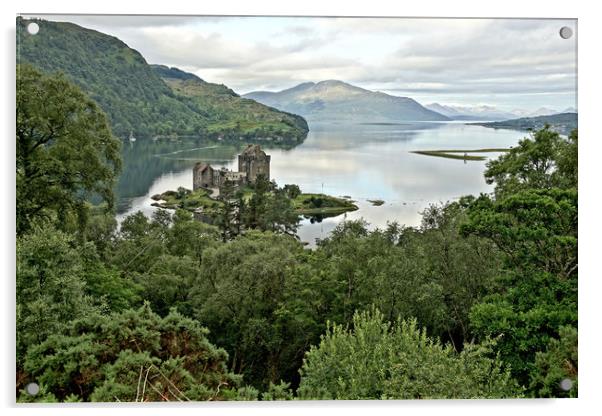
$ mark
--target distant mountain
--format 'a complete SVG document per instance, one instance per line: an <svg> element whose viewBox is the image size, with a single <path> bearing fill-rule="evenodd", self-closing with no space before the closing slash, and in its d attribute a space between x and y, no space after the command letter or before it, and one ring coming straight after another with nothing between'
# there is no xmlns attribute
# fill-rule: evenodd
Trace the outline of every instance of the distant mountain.
<svg viewBox="0 0 602 416"><path fill-rule="evenodd" d="M497 129L508 129L528 131L529 130L537 130L542 128L547 124L554 130L561 134L568 135L574 129L578 128L578 117L577 113L560 113L562 114L557 114L542 116L521 118L502 121L483 123L470 123L474 124Z"/></svg>
<svg viewBox="0 0 602 416"><path fill-rule="evenodd" d="M529 113L528 117L548 116L557 114L561 113L557 110L545 107L542 107L530 113Z"/></svg>
<svg viewBox="0 0 602 416"><path fill-rule="evenodd" d="M311 121L338 121L373 122L428 121L447 121L448 117L437 112L427 109L411 98L393 96L380 92L371 91L337 80L328 80L316 83L312 82L303 83L291 88L276 92L257 91L246 94L243 96L282 110L299 114Z"/></svg>
<svg viewBox="0 0 602 416"><path fill-rule="evenodd" d="M577 112L572 106L561 112L557 110L545 107L541 107L535 111L520 109L516 109L509 111L501 110L493 106L486 105L470 106L460 106L436 103L432 103L424 106L432 110L440 113L454 120L472 120L495 121L508 120L520 118L531 117L545 116L564 113L575 113Z"/></svg>
<svg viewBox="0 0 602 416"><path fill-rule="evenodd" d="M444 115L454 120L503 120L517 117L514 113L497 109L496 107L484 105L476 106L462 106L448 105L436 103L426 105L427 108Z"/></svg>
<svg viewBox="0 0 602 416"><path fill-rule="evenodd" d="M308 132L306 121L301 117L283 112L240 97L232 90L222 85L208 83L196 76L173 68L152 66L147 63L141 54L117 38L70 23L36 20L40 28L38 35L30 35L25 28L29 21L18 17L17 22L17 62L30 64L46 73L61 72L88 93L108 115L114 134L124 137L132 133L139 138L170 135L218 136L236 138L272 139L294 141L302 140Z"/></svg>

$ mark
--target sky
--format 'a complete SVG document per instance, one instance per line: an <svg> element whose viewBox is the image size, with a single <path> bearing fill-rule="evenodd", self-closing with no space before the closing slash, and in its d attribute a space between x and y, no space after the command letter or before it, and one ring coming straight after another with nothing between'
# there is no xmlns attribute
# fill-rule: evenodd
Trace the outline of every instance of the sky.
<svg viewBox="0 0 602 416"><path fill-rule="evenodd" d="M225 84L240 94L259 90L276 91L292 87L302 82L338 79L366 89L381 91L393 95L411 97L423 104L437 103L457 105L491 105L506 110L522 109L534 111L542 106L562 111L568 107L577 107L577 20L513 19L334 18L290 17L237 17L53 15L35 15L47 20L68 21L115 36L142 54L149 63L174 66L197 75L206 81ZM559 31L562 26L569 26L575 34L569 39L560 38Z"/></svg>

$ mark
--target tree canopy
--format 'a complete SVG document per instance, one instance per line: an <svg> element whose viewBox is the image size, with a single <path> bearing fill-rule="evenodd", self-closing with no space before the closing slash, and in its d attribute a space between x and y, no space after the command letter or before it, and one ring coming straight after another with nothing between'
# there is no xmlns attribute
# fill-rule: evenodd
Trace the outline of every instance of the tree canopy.
<svg viewBox="0 0 602 416"><path fill-rule="evenodd" d="M17 67L16 134L17 233L21 234L30 228L31 222L38 218L57 217L59 222L65 222L70 216L76 216L80 222L85 218L86 199L98 195L111 209L113 202L113 185L120 168L120 142L112 136L106 117L94 101L62 76L46 76L28 65L21 65Z"/></svg>
<svg viewBox="0 0 602 416"><path fill-rule="evenodd" d="M418 327L416 320L389 322L383 320L384 316L376 308L366 312L355 312L351 328L346 328L341 325L331 325L318 346L312 346L305 358L301 372L300 396L308 398L337 399L421 399L450 398L499 398L520 396L520 391L499 358L495 357L489 345L477 345L467 344L462 352L458 353L449 345L445 345L427 336L426 332Z"/></svg>

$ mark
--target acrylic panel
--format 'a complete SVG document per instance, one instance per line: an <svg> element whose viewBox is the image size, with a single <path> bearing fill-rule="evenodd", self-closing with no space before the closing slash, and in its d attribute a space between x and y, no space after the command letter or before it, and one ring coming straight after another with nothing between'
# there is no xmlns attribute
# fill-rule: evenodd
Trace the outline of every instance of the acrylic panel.
<svg viewBox="0 0 602 416"><path fill-rule="evenodd" d="M329 400L577 397L577 19L414 18L388 17L37 15L17 17L16 234L16 396L18 402L127 402L245 400Z"/></svg>

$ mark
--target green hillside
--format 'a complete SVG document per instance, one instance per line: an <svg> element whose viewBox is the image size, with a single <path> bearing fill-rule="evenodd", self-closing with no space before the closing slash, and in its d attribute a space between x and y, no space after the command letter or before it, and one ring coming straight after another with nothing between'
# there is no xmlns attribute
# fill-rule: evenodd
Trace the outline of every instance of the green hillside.
<svg viewBox="0 0 602 416"><path fill-rule="evenodd" d="M302 140L307 132L307 125L302 118L284 113L239 97L236 93L224 86L207 83L193 75L163 67L172 77L177 71L180 78L168 78L169 85L161 79L165 72L148 64L142 55L117 38L70 23L36 20L40 27L38 35L30 35L26 29L27 20L17 17L17 63L26 62L48 73L63 72L90 95L109 116L114 134L125 138L131 132L138 137L146 137L182 135L206 135L230 137L264 138L268 137L284 140ZM175 93L170 86L177 88Z"/></svg>
<svg viewBox="0 0 602 416"><path fill-rule="evenodd" d="M234 91L223 85L209 83L192 74L187 73L176 68L170 68L160 65L152 65L153 69L174 92L179 99L188 102L189 106L195 111L208 117L214 122L207 127L208 133L213 135L254 137L259 138L274 138L279 139L297 137L299 131L308 132L307 123L302 117L274 109L250 99L240 97Z"/></svg>

